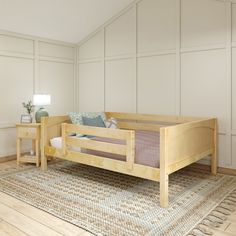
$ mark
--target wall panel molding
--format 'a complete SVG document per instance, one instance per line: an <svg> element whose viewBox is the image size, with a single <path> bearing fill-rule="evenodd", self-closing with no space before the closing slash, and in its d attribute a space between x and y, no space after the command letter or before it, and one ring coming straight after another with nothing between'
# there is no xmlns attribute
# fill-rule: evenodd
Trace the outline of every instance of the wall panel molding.
<svg viewBox="0 0 236 236"><path fill-rule="evenodd" d="M202 71L207 81L206 84L212 85L214 90L215 83L218 83L217 88L220 95L212 93L207 88L203 95L209 98L210 109L208 114L206 108L196 107L199 111L194 114L220 115L220 128L219 132L220 140L220 162L221 167L230 167L234 163L234 168L236 168L236 159L234 156L236 152L232 145L232 137L236 137L236 129L230 126L233 122L232 108L236 102L236 91L232 90L232 82L236 83L236 75L233 81L231 71L236 74L236 64L231 64L236 58L232 52L236 46L236 0L170 0L166 1L162 0L136 0L129 6L104 24L78 44L78 48L84 45L99 33L104 34L104 38L101 44L101 48L104 52L102 56L95 58L78 59L78 65L88 65L100 61L104 79L104 86L106 86L107 80L107 63L118 63L130 59L135 59L136 92L136 111L140 113L140 93L144 94L141 87L145 81L144 74L150 75L145 80L157 86L160 75L155 75L155 67L158 67L157 61L161 65L166 57L175 57L174 67L165 65L163 66L164 76L165 68L169 68L174 76L170 80L170 73L166 78L170 81L171 90L174 95L173 103L167 99L166 104L173 108L167 112L179 115L189 111L183 105L192 100L193 94L183 94L183 88L186 84L187 78L183 79L184 74L183 65L186 71L186 63L181 59L190 57L194 66L200 58L208 63L208 70ZM159 6L163 10L167 4L173 4L174 8L174 13L168 16L173 17L174 21L173 26L175 30L175 37L173 43L173 47L169 48L165 46L165 42L161 43L159 50L153 46L143 44L148 50L140 51L138 45L140 45L140 7L144 6L148 9L154 9L155 6ZM136 49L134 53L127 53L106 56L106 31L108 27L113 32L112 26L115 22L119 24L119 19L131 9L135 9L135 16L136 20L134 25ZM166 26L167 22L164 17L158 27L150 27L150 24L156 19L154 15L149 25L144 25L152 37L159 35L149 31L155 31L159 27ZM140 76L140 61L145 67L141 78ZM149 107L144 103L149 101L142 98L142 107ZM199 87L199 96L203 102L201 87ZM218 77L218 82L214 82L214 77L221 73ZM192 10L194 13L193 18L188 16ZM156 99L160 99L161 94L157 92ZM201 64L197 72L200 77L201 69ZM142 8L144 16L149 12ZM188 77L192 78L194 75L189 71ZM107 97L103 93L105 104ZM122 28L115 33L122 33ZM197 54L201 54L201 57L196 57ZM168 37L173 37L167 32ZM163 86L167 82L163 80ZM197 77L199 81L202 79ZM206 83L202 80L202 84ZM224 118L221 114L225 114ZM149 79L152 77L156 79Z"/></svg>
<svg viewBox="0 0 236 236"><path fill-rule="evenodd" d="M181 0L176 0L176 41L176 51L175 58L176 56L175 69L176 76L175 81L175 98L176 102L175 107L176 111L176 115L181 115Z"/></svg>
<svg viewBox="0 0 236 236"><path fill-rule="evenodd" d="M227 167L230 167L232 163L233 165L232 146L232 117L232 17L232 3L230 2L226 2L226 53L226 77L227 97L227 118L228 120L226 130L226 163L225 163Z"/></svg>
<svg viewBox="0 0 236 236"><path fill-rule="evenodd" d="M69 64L74 64L74 58L73 60L71 59L66 59L53 57L45 56L38 56L39 60L42 61L56 62L60 63Z"/></svg>
<svg viewBox="0 0 236 236"><path fill-rule="evenodd" d="M11 124L6 124L2 123L4 124L0 124L0 129L4 129L15 128L15 124L9 123Z"/></svg>
<svg viewBox="0 0 236 236"><path fill-rule="evenodd" d="M0 101L0 105L4 112L1 114L0 121L0 158L3 156L12 155L16 153L15 136L15 123L20 121L20 115L24 113L21 103L27 100L32 99L32 95L36 92L43 92L47 90L40 90L40 85L43 80L47 80L45 84L46 87L54 86L61 94L61 97L66 96L72 96L71 103L71 110L76 110L76 103L75 105L77 91L75 91L74 85L76 82L76 75L74 71L76 67L76 59L75 57L76 45L64 42L53 40L49 40L37 37L29 36L6 31L0 30L0 71L2 80L0 90L2 89L1 94L7 98L8 106L4 105L7 101ZM59 71L61 67L65 67L60 74L66 78L65 82L70 84L72 92L63 94L64 90L58 87L58 83L53 82L55 79L55 70ZM44 79L40 75L40 70L42 70L40 64L43 61L48 64L48 74L44 74ZM44 47L43 55L40 55L39 49L40 43L47 46L48 48ZM64 114L66 111L60 108L55 111L59 114ZM49 63L60 63L57 68L53 68ZM23 148L25 151L29 150L29 143L26 143ZM52 97L52 104L48 110L52 109L58 101L54 102ZM13 85L17 83L17 87ZM59 74L56 78L59 78Z"/></svg>
<svg viewBox="0 0 236 236"><path fill-rule="evenodd" d="M30 35L22 34L9 31L3 30L0 29L0 35L10 36L13 37L21 39L36 40L40 40L41 42L52 43L56 45L60 45L72 47L76 47L77 45L78 44L74 44L62 41L52 39L44 38L39 37Z"/></svg>
<svg viewBox="0 0 236 236"><path fill-rule="evenodd" d="M12 57L26 59L34 59L34 56L32 55L20 53L3 50L0 50L0 56L8 57Z"/></svg>

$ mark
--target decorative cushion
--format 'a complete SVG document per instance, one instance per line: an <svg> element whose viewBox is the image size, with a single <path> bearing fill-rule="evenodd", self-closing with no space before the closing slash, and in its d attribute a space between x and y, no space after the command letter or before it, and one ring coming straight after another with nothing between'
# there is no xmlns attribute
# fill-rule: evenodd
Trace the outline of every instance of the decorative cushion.
<svg viewBox="0 0 236 236"><path fill-rule="evenodd" d="M84 117L84 116L82 117L83 123L83 125L98 127L105 127L105 124L103 120L100 115L94 118ZM86 135L87 138L91 138L96 137L91 135Z"/></svg>
<svg viewBox="0 0 236 236"><path fill-rule="evenodd" d="M77 112L79 113L74 112L70 112L69 115L70 118L73 124L79 125L83 125L83 119L82 117L94 118L98 116L102 116L101 117L104 123L106 119L105 113L103 112ZM77 133L76 136L78 137L85 136L85 135Z"/></svg>
<svg viewBox="0 0 236 236"><path fill-rule="evenodd" d="M112 117L111 118L106 120L105 122L106 128L118 129L118 124L117 119L116 119Z"/></svg>
<svg viewBox="0 0 236 236"><path fill-rule="evenodd" d="M101 116L99 114L99 116L92 118L87 117L83 116L82 118L83 122L83 125L91 126L100 127L105 127L105 124Z"/></svg>
<svg viewBox="0 0 236 236"><path fill-rule="evenodd" d="M82 125L83 125L83 121L82 117L94 118L98 116L101 116L104 122L105 122L106 118L105 113L101 112L80 112L78 113L74 112L70 112L69 115L71 120L73 124Z"/></svg>

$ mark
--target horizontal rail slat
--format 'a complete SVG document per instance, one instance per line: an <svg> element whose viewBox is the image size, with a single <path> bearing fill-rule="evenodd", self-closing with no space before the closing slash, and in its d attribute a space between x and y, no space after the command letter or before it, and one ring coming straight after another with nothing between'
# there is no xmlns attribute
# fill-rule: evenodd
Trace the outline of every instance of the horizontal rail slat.
<svg viewBox="0 0 236 236"><path fill-rule="evenodd" d="M53 147L49 146L45 146L45 154L51 156L57 157L62 159L80 163L97 167L105 169L135 176L152 180L157 181L161 180L160 179L160 169L158 168L151 167L138 164L134 163L133 168L132 170L126 168L126 164L124 161L120 161L93 155L83 153L70 151L64 156L62 152L62 149L57 149Z"/></svg>
<svg viewBox="0 0 236 236"><path fill-rule="evenodd" d="M202 128L206 128L214 130L215 126L215 118L208 118L210 119L206 119L197 121L193 121L185 124L181 124L176 126L169 126L164 128L167 129L168 129L168 134L172 136L177 136L185 132L190 129Z"/></svg>
<svg viewBox="0 0 236 236"><path fill-rule="evenodd" d="M168 173L170 174L180 169L193 163L198 161L207 156L212 154L213 153L213 149L212 148L210 149L205 151L201 153L195 155L191 158L192 157L189 157L178 162L172 164L168 166Z"/></svg>
<svg viewBox="0 0 236 236"><path fill-rule="evenodd" d="M92 140L88 140L76 138L70 137L66 137L66 144L78 147L89 149L99 151L111 153L121 155L126 155L126 147L125 145L109 143L107 142L103 142Z"/></svg>
<svg viewBox="0 0 236 236"><path fill-rule="evenodd" d="M117 124L119 124L119 128L124 129L138 130L153 131L159 131L161 127L165 126L164 125L154 124L142 123L126 122L121 121Z"/></svg>
<svg viewBox="0 0 236 236"><path fill-rule="evenodd" d="M81 125L67 124L62 124L66 126L66 133L80 133L80 134L96 136L100 137L111 138L115 139L126 140L128 135L134 131L123 130L115 129L103 128L88 126Z"/></svg>
<svg viewBox="0 0 236 236"><path fill-rule="evenodd" d="M59 125L62 123L69 122L67 123L71 123L70 120L69 116L54 116L50 117L50 116L48 117L42 117L41 122L43 124L48 127L52 126Z"/></svg>
<svg viewBox="0 0 236 236"><path fill-rule="evenodd" d="M113 117L117 119L129 120L144 121L164 122L175 123L182 123L199 120L203 118L197 117L193 117L175 116L158 115L152 114L146 114L128 113L110 112L106 112L106 115L109 117Z"/></svg>

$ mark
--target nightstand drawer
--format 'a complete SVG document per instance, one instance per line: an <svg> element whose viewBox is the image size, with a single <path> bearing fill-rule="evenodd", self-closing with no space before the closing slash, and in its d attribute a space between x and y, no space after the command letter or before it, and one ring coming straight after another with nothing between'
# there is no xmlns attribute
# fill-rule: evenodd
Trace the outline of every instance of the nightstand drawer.
<svg viewBox="0 0 236 236"><path fill-rule="evenodd" d="M17 132L17 137L20 138L36 139L38 137L37 130L36 128L30 128L22 127L18 127Z"/></svg>
<svg viewBox="0 0 236 236"><path fill-rule="evenodd" d="M35 163L38 168L40 164L40 142L41 124L39 123L19 123L21 124L16 124L17 134L17 138L16 142L17 146L17 165L18 167L20 163ZM23 155L21 154L22 140L24 140L25 139L31 139L32 141L32 149L30 150L30 155L26 154L27 155ZM31 150L34 154L34 156L31 152Z"/></svg>

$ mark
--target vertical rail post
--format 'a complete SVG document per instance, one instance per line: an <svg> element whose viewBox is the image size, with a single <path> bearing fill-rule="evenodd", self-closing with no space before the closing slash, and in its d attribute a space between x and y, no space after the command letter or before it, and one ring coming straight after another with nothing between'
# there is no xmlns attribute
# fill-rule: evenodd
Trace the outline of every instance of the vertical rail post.
<svg viewBox="0 0 236 236"><path fill-rule="evenodd" d="M127 168L130 170L134 169L133 168L135 152L135 131L129 131L129 134L127 134L126 145L126 156Z"/></svg>
<svg viewBox="0 0 236 236"><path fill-rule="evenodd" d="M168 137L167 128L160 128L160 206L164 208L167 207L168 207L168 194L169 180L169 176L167 171L168 165Z"/></svg>

